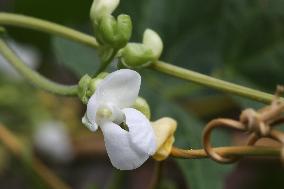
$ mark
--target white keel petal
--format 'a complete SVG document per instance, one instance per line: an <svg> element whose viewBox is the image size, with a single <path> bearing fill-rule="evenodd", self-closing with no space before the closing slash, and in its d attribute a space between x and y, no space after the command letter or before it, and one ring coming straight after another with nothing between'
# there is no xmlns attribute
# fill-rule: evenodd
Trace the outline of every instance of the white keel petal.
<svg viewBox="0 0 284 189"><path fill-rule="evenodd" d="M131 144L129 137L129 133L125 130L123 130L120 126L115 124L111 122L105 122L101 127L102 131L104 135L105 144L108 155L113 166L121 170L130 170L135 169L141 166L149 157L150 156L146 153L137 152L133 147Z"/></svg>
<svg viewBox="0 0 284 189"><path fill-rule="evenodd" d="M152 127L148 119L141 112L136 110L137 109L130 108L126 108L122 110L125 114L126 119L126 123L129 129L129 131L131 142L134 148L138 150L142 153L146 153L150 155L154 154L156 150L156 141L153 128Z"/></svg>

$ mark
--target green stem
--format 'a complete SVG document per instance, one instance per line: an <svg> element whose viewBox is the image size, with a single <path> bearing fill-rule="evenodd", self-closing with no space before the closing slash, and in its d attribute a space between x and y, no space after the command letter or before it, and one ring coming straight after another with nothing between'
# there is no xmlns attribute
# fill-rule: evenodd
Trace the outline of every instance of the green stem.
<svg viewBox="0 0 284 189"><path fill-rule="evenodd" d="M157 62L152 64L151 67L153 69L176 77L187 81L191 81L202 85L229 93L244 97L261 102L265 103L269 103L273 100L274 96L274 95L249 88L221 80L205 75L189 70L172 65L161 61L157 61Z"/></svg>
<svg viewBox="0 0 284 189"><path fill-rule="evenodd" d="M31 69L24 63L22 61L8 46L4 40L0 38L0 52L7 60L22 76L28 80L33 84L43 89L56 94L63 95L77 95L77 85L71 86L67 86L59 84L56 83L42 76L33 70Z"/></svg>
<svg viewBox="0 0 284 189"><path fill-rule="evenodd" d="M270 103L274 96L274 95L252 89L221 80L205 75L192 71L162 62L163 61L159 61L153 64L152 64L151 68L156 70L185 80L194 82L198 84L213 88L233 94L245 97L261 102L266 103ZM0 24L5 25L18 26L28 28L45 32L52 34L58 35L81 43L89 45L95 48L97 48L99 45L94 37L60 25L39 19L26 16L7 13L0 13Z"/></svg>
<svg viewBox="0 0 284 189"><path fill-rule="evenodd" d="M92 47L97 48L99 45L95 38L94 37L80 32L64 26L54 23L36 18L31 17L27 16L8 13L0 13L0 25L6 25L27 28L44 32L57 35L63 37L68 38L75 41L88 45Z"/></svg>
<svg viewBox="0 0 284 189"><path fill-rule="evenodd" d="M95 74L96 77L99 73L104 72L107 67L112 61L116 55L118 51L119 50L114 49L113 50L110 56L109 57L106 61L102 61L100 66L96 73Z"/></svg>

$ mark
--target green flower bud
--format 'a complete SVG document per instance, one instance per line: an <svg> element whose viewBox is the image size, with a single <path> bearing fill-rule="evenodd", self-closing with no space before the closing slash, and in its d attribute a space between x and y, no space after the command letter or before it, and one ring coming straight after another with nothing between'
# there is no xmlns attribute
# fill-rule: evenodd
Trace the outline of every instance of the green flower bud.
<svg viewBox="0 0 284 189"><path fill-rule="evenodd" d="M141 112L149 119L150 119L151 115L150 107L149 106L146 100L140 97L138 97L135 102L132 106L134 108Z"/></svg>
<svg viewBox="0 0 284 189"><path fill-rule="evenodd" d="M90 97L92 96L96 89L98 85L98 84L109 74L105 72L101 72L96 78L92 78L88 75L87 74L82 77L79 82L78 87L78 95L81 100L84 104L87 104Z"/></svg>
<svg viewBox="0 0 284 189"><path fill-rule="evenodd" d="M133 67L138 67L145 66L149 64L154 60L154 56L153 52L150 48L145 45L137 43L128 43L125 48L121 51L121 61L124 66L132 68Z"/></svg>
<svg viewBox="0 0 284 189"><path fill-rule="evenodd" d="M107 72L102 72L95 78L91 79L90 83L89 81L88 90L88 95L89 97L92 96L92 95L95 91L98 85L108 74Z"/></svg>
<svg viewBox="0 0 284 189"><path fill-rule="evenodd" d="M87 104L89 98L88 95L89 84L92 79L89 75L88 76L87 74L83 76L80 80L78 86L78 95L81 100L84 104Z"/></svg>
<svg viewBox="0 0 284 189"><path fill-rule="evenodd" d="M97 24L102 17L106 15L111 15L111 14L117 7L119 3L119 0L94 0L92 4L90 12L90 16L94 23Z"/></svg>
<svg viewBox="0 0 284 189"><path fill-rule="evenodd" d="M120 60L122 65L126 67L131 68L147 66L151 63L157 60L158 60L161 55L163 48L163 43L161 39L157 33L152 30L148 29L144 31L143 38L143 43L131 43L127 44L125 48L120 51L119 54Z"/></svg>
<svg viewBox="0 0 284 189"><path fill-rule="evenodd" d="M158 60L160 57L163 50L163 43L159 35L154 31L150 29L145 30L145 31L143 35L143 44L152 49L154 57Z"/></svg>
<svg viewBox="0 0 284 189"><path fill-rule="evenodd" d="M119 49L125 46L129 40L131 36L132 30L132 25L131 18L127 15L119 15L116 21L112 15L104 15L98 25L98 39L102 44L106 44L117 49Z"/></svg>

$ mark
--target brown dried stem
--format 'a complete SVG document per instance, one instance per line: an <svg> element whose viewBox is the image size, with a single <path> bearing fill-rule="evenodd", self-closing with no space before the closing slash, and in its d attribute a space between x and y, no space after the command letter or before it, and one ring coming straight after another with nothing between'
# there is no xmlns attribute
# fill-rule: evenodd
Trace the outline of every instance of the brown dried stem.
<svg viewBox="0 0 284 189"><path fill-rule="evenodd" d="M284 119L282 114L284 111L284 102L279 98L280 93L284 91L284 87L278 86L274 99L270 105L256 111L250 108L245 110L242 112L238 121L230 119L214 119L208 123L203 131L203 144L205 152L214 160L221 163L232 163L240 158L235 154L231 155L227 154L220 154L217 150L212 148L210 138L212 131L216 128L225 127L245 132L250 134L249 139L247 145L249 146L253 145L260 139L265 137L270 138L279 142L284 146L284 133L280 131L275 130L273 126L283 123ZM282 152L278 155L284 159ZM277 149L283 152L283 146L282 149ZM245 147L239 147L241 150Z"/></svg>

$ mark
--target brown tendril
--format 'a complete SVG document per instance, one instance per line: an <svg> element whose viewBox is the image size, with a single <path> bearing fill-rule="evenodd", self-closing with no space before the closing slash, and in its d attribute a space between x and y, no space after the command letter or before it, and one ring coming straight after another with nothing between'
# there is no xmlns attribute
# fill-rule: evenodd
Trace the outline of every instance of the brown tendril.
<svg viewBox="0 0 284 189"><path fill-rule="evenodd" d="M283 145L281 154L281 158L284 162L284 133L280 131L274 129L273 126L279 125L284 122L284 116L282 115L284 111L284 102L280 98L280 94L284 92L284 86L278 86L273 100L270 105L258 110L255 110L251 108L246 109L241 113L238 121L230 119L219 118L213 120L208 123L203 131L203 146L208 156L209 156L214 160L221 163L232 163L238 160L240 157L227 156L225 157L217 153L213 148L210 141L212 131L216 128L224 127L233 129L245 132L250 133L248 140L247 145L250 146L254 145L259 139L264 138L269 138L279 142Z"/></svg>

